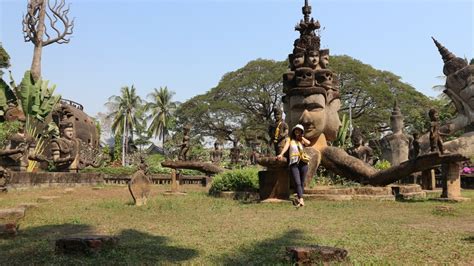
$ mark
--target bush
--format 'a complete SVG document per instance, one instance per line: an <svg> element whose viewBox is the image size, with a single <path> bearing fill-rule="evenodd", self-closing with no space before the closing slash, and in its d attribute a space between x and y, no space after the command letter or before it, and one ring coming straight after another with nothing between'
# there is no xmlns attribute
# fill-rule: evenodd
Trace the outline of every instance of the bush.
<svg viewBox="0 0 474 266"><path fill-rule="evenodd" d="M374 169L375 168L379 170L384 170L390 168L391 166L390 162L386 160L380 160L374 165Z"/></svg>
<svg viewBox="0 0 474 266"><path fill-rule="evenodd" d="M245 168L243 169L229 170L215 176L208 194L215 195L223 191L241 191L254 192L258 191L258 168Z"/></svg>

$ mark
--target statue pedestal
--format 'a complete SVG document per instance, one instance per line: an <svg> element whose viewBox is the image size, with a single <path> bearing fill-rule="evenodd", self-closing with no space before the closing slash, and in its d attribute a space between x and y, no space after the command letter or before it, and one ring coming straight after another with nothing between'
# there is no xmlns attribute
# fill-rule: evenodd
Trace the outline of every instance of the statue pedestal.
<svg viewBox="0 0 474 266"><path fill-rule="evenodd" d="M264 202L277 202L283 200L289 200L290 194L289 186L290 182L289 172L287 164L286 159L282 159L281 161L277 161L272 157L268 157L264 158L259 158L259 164L267 167L267 170L258 172L259 180L259 190L260 200Z"/></svg>
<svg viewBox="0 0 474 266"><path fill-rule="evenodd" d="M186 193L184 192L179 191L179 179L177 178L177 174L176 169L173 169L171 173L171 191L167 191L162 194L167 196L178 195L186 195Z"/></svg>
<svg viewBox="0 0 474 266"><path fill-rule="evenodd" d="M431 170L422 171L422 177L421 183L422 189L427 190L434 190L436 189L436 185L435 174L434 169L429 169Z"/></svg>
<svg viewBox="0 0 474 266"><path fill-rule="evenodd" d="M442 193L440 198L434 200L445 201L460 202L465 201L469 201L471 198L465 198L461 196L461 189L460 170L460 166L459 162L455 162L447 164L442 166L443 172L443 188Z"/></svg>
<svg viewBox="0 0 474 266"><path fill-rule="evenodd" d="M290 193L289 188L289 173L288 169L269 169L265 171L261 171L258 173L259 177L259 188L260 200L276 199L283 200L289 200Z"/></svg>

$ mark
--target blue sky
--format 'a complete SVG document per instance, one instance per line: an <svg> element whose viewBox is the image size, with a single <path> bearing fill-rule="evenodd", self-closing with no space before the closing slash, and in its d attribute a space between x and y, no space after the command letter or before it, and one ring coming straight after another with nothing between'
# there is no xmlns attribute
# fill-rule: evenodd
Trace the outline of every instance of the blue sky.
<svg viewBox="0 0 474 266"><path fill-rule="evenodd" d="M258 58L284 60L291 51L293 42L299 35L293 28L302 17L301 10L305 0L157 0L153 1L137 0L67 0L71 5L70 15L76 18L76 26L70 43L63 45L52 44L43 50L42 76L57 85L57 90L63 97L83 104L86 112L92 115L105 110L104 104L109 96L119 93L120 87L134 84L141 96L145 96L155 88L166 86L176 92L175 100L184 101L217 85L223 74L238 69L251 60ZM474 0L360 0L310 0L313 10L313 17L319 20L324 29L322 33L322 48L330 48L332 55L347 54L376 68L393 72L424 94L434 97L438 92L431 90L432 86L444 83L437 76L442 75L442 60L430 37L433 36L458 56L474 58ZM31 64L33 45L23 41L21 19L26 10L26 0L0 0L0 40L11 56L13 74L18 82Z"/></svg>

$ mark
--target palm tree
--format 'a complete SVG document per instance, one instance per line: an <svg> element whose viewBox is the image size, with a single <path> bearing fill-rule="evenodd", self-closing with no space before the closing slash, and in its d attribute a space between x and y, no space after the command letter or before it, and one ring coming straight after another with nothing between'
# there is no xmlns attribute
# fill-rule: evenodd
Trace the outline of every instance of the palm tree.
<svg viewBox="0 0 474 266"><path fill-rule="evenodd" d="M155 87L153 92L146 96L151 100L146 106L147 110L151 112L147 118L152 120L148 129L149 134L162 140L163 149L164 147L165 139L168 134L168 127L169 129L172 114L176 108L176 103L171 101L172 98L175 93L171 91L166 87L161 87L158 91Z"/></svg>
<svg viewBox="0 0 474 266"><path fill-rule="evenodd" d="M141 98L136 94L136 89L132 84L131 89L127 86L121 88L121 96L114 95L109 98L107 104L112 111L107 117L112 119L113 117L112 130L115 134L119 134L123 131L123 140L122 163L125 167L125 162L124 158L127 152L128 148L128 144L129 134L133 139L133 131L140 124L139 118L136 113L142 102Z"/></svg>

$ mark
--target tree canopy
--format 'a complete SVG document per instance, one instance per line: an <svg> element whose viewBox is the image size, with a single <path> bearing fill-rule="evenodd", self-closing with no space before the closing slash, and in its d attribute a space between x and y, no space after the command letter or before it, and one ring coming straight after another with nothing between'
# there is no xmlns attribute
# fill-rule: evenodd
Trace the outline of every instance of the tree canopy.
<svg viewBox="0 0 474 266"><path fill-rule="evenodd" d="M282 74L287 70L287 63L261 59L257 59L250 62L242 68L224 75L217 86L204 94L196 96L182 104L177 112L179 124L191 123L193 128L205 136L212 136L222 140L230 141L266 135L268 124L273 113L273 109L281 104L281 99L283 86L282 81Z"/></svg>
<svg viewBox="0 0 474 266"><path fill-rule="evenodd" d="M202 135L230 141L243 138L247 139L252 137L267 138L267 129L271 121L274 107L280 108L282 93L282 75L287 69L287 61L256 59L238 70L227 73L223 76L218 85L202 95L198 95L183 103L176 112L179 127L189 122L193 125L193 129ZM341 98L342 104L341 113L348 112L349 104L349 92L352 92L353 106L353 123L371 137L375 138L385 131L390 130L389 125L390 117L395 99L397 99L402 113L405 117L405 125L409 131L422 130L427 117L426 113L432 105L437 106L430 98L417 91L412 86L401 81L400 77L388 71L381 71L348 56L331 56L331 68L338 76L341 86Z"/></svg>
<svg viewBox="0 0 474 266"><path fill-rule="evenodd" d="M418 91L410 85L402 82L400 77L390 72L378 70L369 65L348 56L335 56L331 58L331 67L336 73L339 79L342 105L341 112L347 112L351 97L353 102L352 111L354 124L372 137L375 137L381 133L390 129L389 120L394 103L396 99L405 118L405 125L409 131L421 130L420 122L427 119L427 113L432 104L432 100Z"/></svg>

